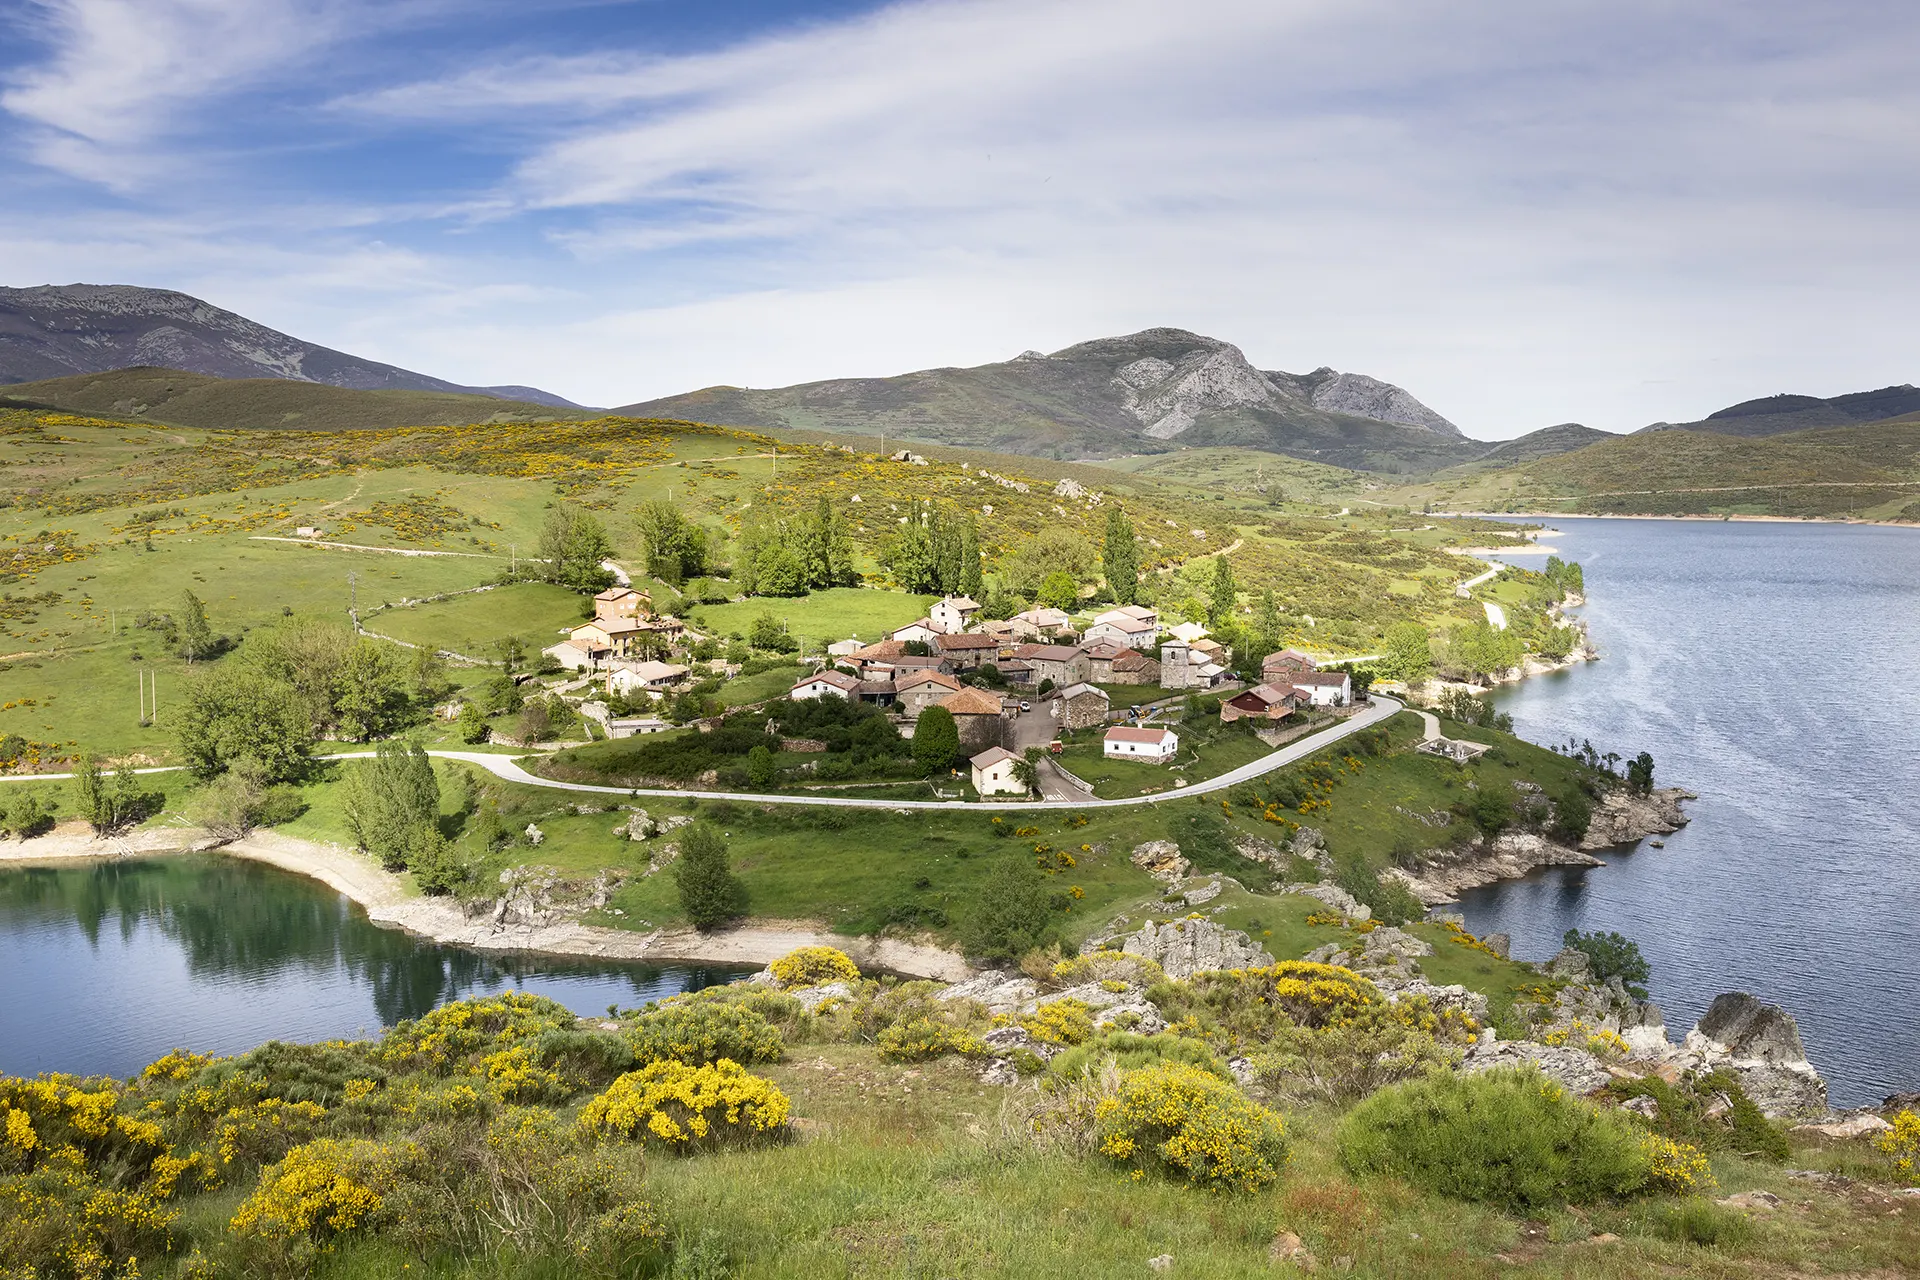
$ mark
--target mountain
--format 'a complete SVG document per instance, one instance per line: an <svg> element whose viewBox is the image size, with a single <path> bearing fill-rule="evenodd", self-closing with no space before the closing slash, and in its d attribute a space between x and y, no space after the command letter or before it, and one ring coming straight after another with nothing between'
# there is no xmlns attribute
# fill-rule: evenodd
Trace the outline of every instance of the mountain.
<svg viewBox="0 0 1920 1280"><path fill-rule="evenodd" d="M1920 389L1908 383L1872 391L1853 393L1829 398L1784 394L1747 401L1722 409L1697 422L1675 424L1662 422L1649 425L1642 431L1690 430L1737 436L1756 437L1890 420L1920 413Z"/></svg>
<svg viewBox="0 0 1920 1280"><path fill-rule="evenodd" d="M279 378L226 379L172 369L136 367L0 387L0 408L54 409L83 414L130 418L212 430L253 429L347 430L401 426L580 419L591 411L555 408L487 395L423 390L360 390Z"/></svg>
<svg viewBox="0 0 1920 1280"><path fill-rule="evenodd" d="M308 343L183 293L130 286L74 285L0 289L0 384L36 381L150 365L229 379L275 378L357 390L402 390L481 395L569 409L581 408L554 394L524 386L468 387Z"/></svg>
<svg viewBox="0 0 1920 1280"><path fill-rule="evenodd" d="M615 412L769 429L795 429L875 435L1057 458L1101 458L1201 446L1242 446L1355 469L1403 473L1431 471L1476 458L1487 446L1467 439L1459 428L1397 386L1362 375L1322 368L1304 375L1257 369L1230 343L1178 329L1160 328L1073 345L1051 354L1030 351L1008 361L967 368L938 368L884 378L841 379L763 390L719 386L624 407Z"/></svg>

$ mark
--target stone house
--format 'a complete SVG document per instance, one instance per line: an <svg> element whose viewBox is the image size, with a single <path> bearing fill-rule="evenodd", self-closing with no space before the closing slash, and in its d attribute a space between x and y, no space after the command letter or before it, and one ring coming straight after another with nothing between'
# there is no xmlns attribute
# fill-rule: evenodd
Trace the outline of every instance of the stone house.
<svg viewBox="0 0 1920 1280"><path fill-rule="evenodd" d="M648 593L634 589L630 586L614 586L598 593L593 598L594 615L597 620L612 620L648 617L652 615L651 599Z"/></svg>
<svg viewBox="0 0 1920 1280"><path fill-rule="evenodd" d="M1266 656L1261 662L1261 679L1267 683L1285 683L1287 679L1294 675L1310 673L1317 670L1317 665L1306 653L1290 648Z"/></svg>
<svg viewBox="0 0 1920 1280"><path fill-rule="evenodd" d="M1059 609L1044 607L1037 607L1015 615L1009 622L1012 634L1021 639L1033 641L1051 641L1062 634L1070 631L1070 615Z"/></svg>
<svg viewBox="0 0 1920 1280"><path fill-rule="evenodd" d="M1050 680L1057 686L1084 681L1090 678L1090 667L1086 654L1078 648L1055 645L1026 644L1016 647L1010 656L1026 662L1031 669L1034 684Z"/></svg>
<svg viewBox="0 0 1920 1280"><path fill-rule="evenodd" d="M803 678L791 687L788 697L793 700L805 700L828 696L850 699L858 695L861 681L838 670L826 670Z"/></svg>
<svg viewBox="0 0 1920 1280"><path fill-rule="evenodd" d="M936 702L953 714L962 748L978 753L989 747L1003 745L1005 721L1001 698L976 688L965 687Z"/></svg>
<svg viewBox="0 0 1920 1280"><path fill-rule="evenodd" d="M894 682L896 710L907 718L916 718L925 707L959 691L963 687L958 680L943 672L923 669L898 675Z"/></svg>
<svg viewBox="0 0 1920 1280"><path fill-rule="evenodd" d="M1126 647L1150 648L1156 643L1159 633L1158 622L1136 618L1117 610L1100 615L1082 634L1082 644L1111 641Z"/></svg>
<svg viewBox="0 0 1920 1280"><path fill-rule="evenodd" d="M933 641L933 651L943 669L956 674L974 670L984 662L994 661L1000 656L1001 643L993 636L970 634L942 634Z"/></svg>
<svg viewBox="0 0 1920 1280"><path fill-rule="evenodd" d="M1054 696L1055 714L1059 731L1063 732L1099 726L1106 723L1111 709L1109 694L1093 685L1081 682L1056 691Z"/></svg>
<svg viewBox="0 0 1920 1280"><path fill-rule="evenodd" d="M664 690L679 684L689 674L686 666L655 661L617 664L608 677L608 690L630 698L635 692Z"/></svg>
<svg viewBox="0 0 1920 1280"><path fill-rule="evenodd" d="M1194 674L1196 665L1189 643L1182 639L1173 639L1162 644L1160 648L1160 663L1159 682L1161 687L1168 689L1183 689L1191 687L1195 684Z"/></svg>
<svg viewBox="0 0 1920 1280"><path fill-rule="evenodd" d="M928 622L931 627L944 634L956 634L966 631L982 607L979 603L966 596L949 596L938 601L929 611Z"/></svg>
<svg viewBox="0 0 1920 1280"><path fill-rule="evenodd" d="M1244 719L1251 719L1266 723L1284 719L1296 709L1299 698L1292 689L1263 683L1221 702L1220 719L1222 723L1232 723Z"/></svg>

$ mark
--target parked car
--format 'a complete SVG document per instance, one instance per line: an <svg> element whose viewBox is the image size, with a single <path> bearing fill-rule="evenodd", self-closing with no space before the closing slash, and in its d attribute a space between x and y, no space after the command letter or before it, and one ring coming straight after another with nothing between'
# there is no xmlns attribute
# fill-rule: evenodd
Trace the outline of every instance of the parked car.
<svg viewBox="0 0 1920 1280"><path fill-rule="evenodd" d="M1031 711L1032 705L1030 701L1026 700L1022 700L1019 704L1020 711L1025 712Z"/></svg>

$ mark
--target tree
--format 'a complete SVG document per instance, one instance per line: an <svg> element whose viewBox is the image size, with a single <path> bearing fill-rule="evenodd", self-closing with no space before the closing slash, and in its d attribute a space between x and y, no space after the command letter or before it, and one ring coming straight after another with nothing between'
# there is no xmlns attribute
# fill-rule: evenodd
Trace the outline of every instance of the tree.
<svg viewBox="0 0 1920 1280"><path fill-rule="evenodd" d="M462 704L457 725L462 742L469 744L478 744L486 741L490 733L490 726L484 712L476 701L468 700Z"/></svg>
<svg viewBox="0 0 1920 1280"><path fill-rule="evenodd" d="M1230 564L1225 554L1213 557L1213 573L1207 609L1208 624L1217 630L1231 622L1238 603L1238 587Z"/></svg>
<svg viewBox="0 0 1920 1280"><path fill-rule="evenodd" d="M492 647L506 675L513 676L525 662L526 648L524 644L517 636L509 634L498 637L493 643Z"/></svg>
<svg viewBox="0 0 1920 1280"><path fill-rule="evenodd" d="M1248 657L1254 661L1263 660L1266 655L1276 651L1280 647L1281 621L1277 603L1270 589L1263 590L1256 604L1253 618L1248 634Z"/></svg>
<svg viewBox="0 0 1920 1280"><path fill-rule="evenodd" d="M356 637L336 675L335 711L337 724L349 740L362 742L393 732L404 718L408 705L404 674L395 651L389 645L363 637Z"/></svg>
<svg viewBox="0 0 1920 1280"><path fill-rule="evenodd" d="M676 586L688 578L700 576L707 571L709 544L707 531L688 519L670 501L654 500L644 504L635 515L635 525L641 540L646 574Z"/></svg>
<svg viewBox="0 0 1920 1280"><path fill-rule="evenodd" d="M374 760L355 762L346 777L341 794L343 818L358 847L377 856L389 871L407 868L409 850L418 846L417 830L422 827L437 828L440 800L439 784L429 758L419 744L388 740L378 744Z"/></svg>
<svg viewBox="0 0 1920 1280"><path fill-rule="evenodd" d="M590 511L563 503L548 514L539 539L539 557L545 564L545 579L580 591L598 591L611 584L614 576L600 565L613 554L613 549L603 526Z"/></svg>
<svg viewBox="0 0 1920 1280"><path fill-rule="evenodd" d="M1627 991L1638 999L1646 999L1648 995L1646 984L1650 979L1650 967L1636 943L1617 932L1584 932L1570 928L1563 936L1564 945L1587 956L1594 981L1602 984L1615 977L1620 978Z"/></svg>
<svg viewBox="0 0 1920 1280"><path fill-rule="evenodd" d="M778 771L775 753L763 744L751 748L746 756L745 765L749 780L754 786L763 788L773 784L778 775Z"/></svg>
<svg viewBox="0 0 1920 1280"><path fill-rule="evenodd" d="M1014 781L1018 783L1030 794L1038 794L1040 789L1039 774L1039 764L1045 757L1045 753L1040 747L1029 747L1013 764L1010 771Z"/></svg>
<svg viewBox="0 0 1920 1280"><path fill-rule="evenodd" d="M1384 653L1380 666L1390 678L1412 685L1424 680L1431 674L1433 666L1430 631L1418 622L1403 621L1392 624L1387 630L1384 639Z"/></svg>
<svg viewBox="0 0 1920 1280"><path fill-rule="evenodd" d="M1052 926L1052 913L1049 893L1041 875L1023 864L1009 861L996 866L974 896L960 921L960 941L967 956L1002 961L1015 960L1043 943Z"/></svg>
<svg viewBox="0 0 1920 1280"><path fill-rule="evenodd" d="M81 751L72 768L72 788L76 810L81 817L87 820L95 832L103 834L113 829L115 824L112 802L106 786L98 758L90 751Z"/></svg>
<svg viewBox="0 0 1920 1280"><path fill-rule="evenodd" d="M1065 573L1075 589L1090 577L1096 562L1095 549L1087 539L1071 530L1053 525L1046 525L1024 540L998 565L999 575L1011 591L1028 600L1035 598L1045 580L1056 571Z"/></svg>
<svg viewBox="0 0 1920 1280"><path fill-rule="evenodd" d="M705 931L744 914L747 904L746 888L731 871L727 847L721 836L705 823L697 823L682 829L680 856L673 865L681 908L696 928Z"/></svg>
<svg viewBox="0 0 1920 1280"><path fill-rule="evenodd" d="M206 779L233 767L243 768L264 783L296 781L309 766L314 726L293 687L253 668L221 666L190 682L180 707L172 718L182 757L195 774Z"/></svg>
<svg viewBox="0 0 1920 1280"><path fill-rule="evenodd" d="M1064 570L1054 570L1040 583L1035 601L1042 606L1060 609L1068 609L1076 603L1078 598L1078 586L1074 579Z"/></svg>
<svg viewBox="0 0 1920 1280"><path fill-rule="evenodd" d="M1103 551L1103 572L1115 602L1122 605L1136 604L1138 592L1139 554L1135 530L1120 506L1114 503L1108 510Z"/></svg>
<svg viewBox="0 0 1920 1280"><path fill-rule="evenodd" d="M338 675L357 637L343 624L312 618L286 619L270 630L254 633L247 641L246 655L251 665L269 678L291 686L307 719L317 729L328 729L337 723Z"/></svg>
<svg viewBox="0 0 1920 1280"><path fill-rule="evenodd" d="M961 529L959 558L960 570L959 577L953 588L958 594L978 600L984 592L982 570L977 527L970 517Z"/></svg>
<svg viewBox="0 0 1920 1280"><path fill-rule="evenodd" d="M424 707L435 702L449 689L446 664L437 651L425 644L413 649L407 663L407 681L409 694L415 702Z"/></svg>
<svg viewBox="0 0 1920 1280"><path fill-rule="evenodd" d="M844 520L825 494L820 494L810 519L803 521L797 538L802 582L807 589L814 590L851 585L858 579L853 566L852 542Z"/></svg>
<svg viewBox="0 0 1920 1280"><path fill-rule="evenodd" d="M950 769L960 749L958 730L953 714L945 707L930 704L919 713L912 742L914 758L922 771L931 776Z"/></svg>
<svg viewBox="0 0 1920 1280"><path fill-rule="evenodd" d="M219 650L219 639L212 630L202 603L191 590L182 590L178 622L180 641L179 652L190 664L196 660L215 656Z"/></svg>
<svg viewBox="0 0 1920 1280"><path fill-rule="evenodd" d="M1654 772L1654 760L1650 753L1643 751L1628 763L1626 774L1628 787L1631 792L1642 796L1649 794L1653 786Z"/></svg>
<svg viewBox="0 0 1920 1280"><path fill-rule="evenodd" d="M791 653L797 650L798 646L785 623L769 612L763 612L755 618L749 627L748 640L753 647L770 652Z"/></svg>

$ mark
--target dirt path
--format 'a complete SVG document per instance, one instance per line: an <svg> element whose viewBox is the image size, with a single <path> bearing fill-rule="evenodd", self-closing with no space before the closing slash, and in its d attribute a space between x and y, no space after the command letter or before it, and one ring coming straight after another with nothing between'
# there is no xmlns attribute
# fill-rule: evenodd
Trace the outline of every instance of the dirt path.
<svg viewBox="0 0 1920 1280"><path fill-rule="evenodd" d="M372 546L275 535L250 535L250 540L269 541L329 549L393 554L412 557L448 557L496 559L499 557L477 553L467 553L454 551Z"/></svg>

